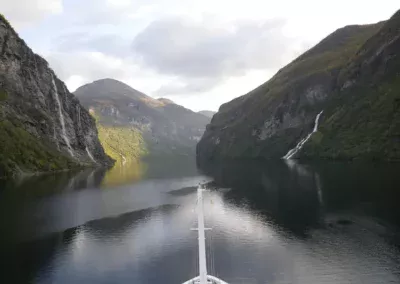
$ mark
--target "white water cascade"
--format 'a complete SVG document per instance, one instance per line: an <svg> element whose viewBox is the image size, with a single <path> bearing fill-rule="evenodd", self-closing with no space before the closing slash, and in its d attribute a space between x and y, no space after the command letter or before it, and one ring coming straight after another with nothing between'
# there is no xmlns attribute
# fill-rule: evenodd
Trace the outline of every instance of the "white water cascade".
<svg viewBox="0 0 400 284"><path fill-rule="evenodd" d="M322 115L323 111L322 111L316 116L314 128L312 132L310 133L296 145L294 149L289 150L287 154L282 158L285 159L291 159L294 155L298 153L298 152L311 137L314 132L318 131L318 127L320 116Z"/></svg>
<svg viewBox="0 0 400 284"><path fill-rule="evenodd" d="M53 88L54 88L54 95L58 108L59 116L61 127L62 132L61 134L67 146L68 150L68 151L73 158L74 156L70 142L66 134L65 123L62 108L62 106L60 102L57 86L56 86L53 75L51 75Z"/></svg>
<svg viewBox="0 0 400 284"><path fill-rule="evenodd" d="M86 151L90 159L95 163L96 163L96 162L93 156L89 150L87 146L86 147Z"/></svg>

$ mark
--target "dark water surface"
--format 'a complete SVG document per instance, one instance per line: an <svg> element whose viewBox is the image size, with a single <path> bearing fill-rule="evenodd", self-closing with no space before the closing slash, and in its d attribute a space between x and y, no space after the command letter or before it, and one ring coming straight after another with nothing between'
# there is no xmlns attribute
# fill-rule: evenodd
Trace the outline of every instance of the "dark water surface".
<svg viewBox="0 0 400 284"><path fill-rule="evenodd" d="M362 164L336 163L300 164L292 162L257 162L239 161L213 165L202 172L196 169L194 159L154 160L114 169L110 172L86 170L81 172L38 177L16 184L0 185L0 283L181 283L197 275L197 234L189 229L196 226L195 205L195 188L200 183L208 183L210 191L205 193L205 223L213 230L206 233L208 265L209 273L219 277L230 283L400 283L400 193L400 166L393 164Z"/></svg>

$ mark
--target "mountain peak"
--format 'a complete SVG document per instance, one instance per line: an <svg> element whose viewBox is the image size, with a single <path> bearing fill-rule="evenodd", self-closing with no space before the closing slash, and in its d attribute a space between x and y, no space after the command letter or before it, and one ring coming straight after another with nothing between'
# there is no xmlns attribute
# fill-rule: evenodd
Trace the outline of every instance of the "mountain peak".
<svg viewBox="0 0 400 284"><path fill-rule="evenodd" d="M115 79L109 78L103 78L95 81L91 83L86 84L80 87L73 93L80 98L84 98L89 99L94 97L98 98L111 99L115 99L125 97L129 97L135 99L149 99L150 97L139 91L134 89L128 85L122 82Z"/></svg>

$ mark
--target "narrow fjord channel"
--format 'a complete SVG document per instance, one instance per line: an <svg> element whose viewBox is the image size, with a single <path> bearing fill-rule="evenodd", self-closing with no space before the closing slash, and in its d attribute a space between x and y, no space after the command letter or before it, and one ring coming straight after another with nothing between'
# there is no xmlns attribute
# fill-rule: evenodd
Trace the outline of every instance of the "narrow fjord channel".
<svg viewBox="0 0 400 284"><path fill-rule="evenodd" d="M396 283L400 282L399 225L400 210L396 203L399 199L396 191L399 179L397 166L364 164L337 163L301 164L292 161L258 162L240 161L214 165L202 171L198 170L193 159L181 159L174 161L157 161L143 162L139 173L128 179L124 175L118 185L114 172L111 182L107 177L108 172L91 171L39 177L19 184L3 185L0 193L1 259L1 283L181 283L197 275L197 234L190 230L196 223L196 185L206 183L210 190L204 194L205 224L213 230L206 232L208 271L230 283Z"/></svg>

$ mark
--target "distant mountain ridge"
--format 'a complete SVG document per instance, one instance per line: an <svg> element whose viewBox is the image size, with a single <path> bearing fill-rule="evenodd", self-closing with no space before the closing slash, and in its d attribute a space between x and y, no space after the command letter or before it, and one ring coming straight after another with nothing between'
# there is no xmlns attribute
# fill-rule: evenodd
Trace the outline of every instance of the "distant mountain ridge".
<svg viewBox="0 0 400 284"><path fill-rule="evenodd" d="M112 128L118 128L125 133L128 129L135 132L139 140L143 141L141 148L145 149L139 155L195 155L195 148L205 129L206 124L209 123L210 119L183 107L166 98L155 99L142 93L119 81L112 79L102 79L83 86L76 90L75 94L84 106L92 111L98 119L98 123L103 127Z"/></svg>
<svg viewBox="0 0 400 284"><path fill-rule="evenodd" d="M216 112L214 111L203 110L201 111L197 112L207 117L212 118L213 116Z"/></svg>
<svg viewBox="0 0 400 284"><path fill-rule="evenodd" d="M399 83L400 61L400 12L398 11L389 21L361 26L348 26L337 30L283 68L271 79L247 94L222 105L213 118L197 147L198 164L205 164L214 160L237 158L282 158L302 140L306 142L293 158L314 159L356 159L379 160L400 160L400 87ZM319 113L319 128L309 139L305 139L313 129Z"/></svg>

